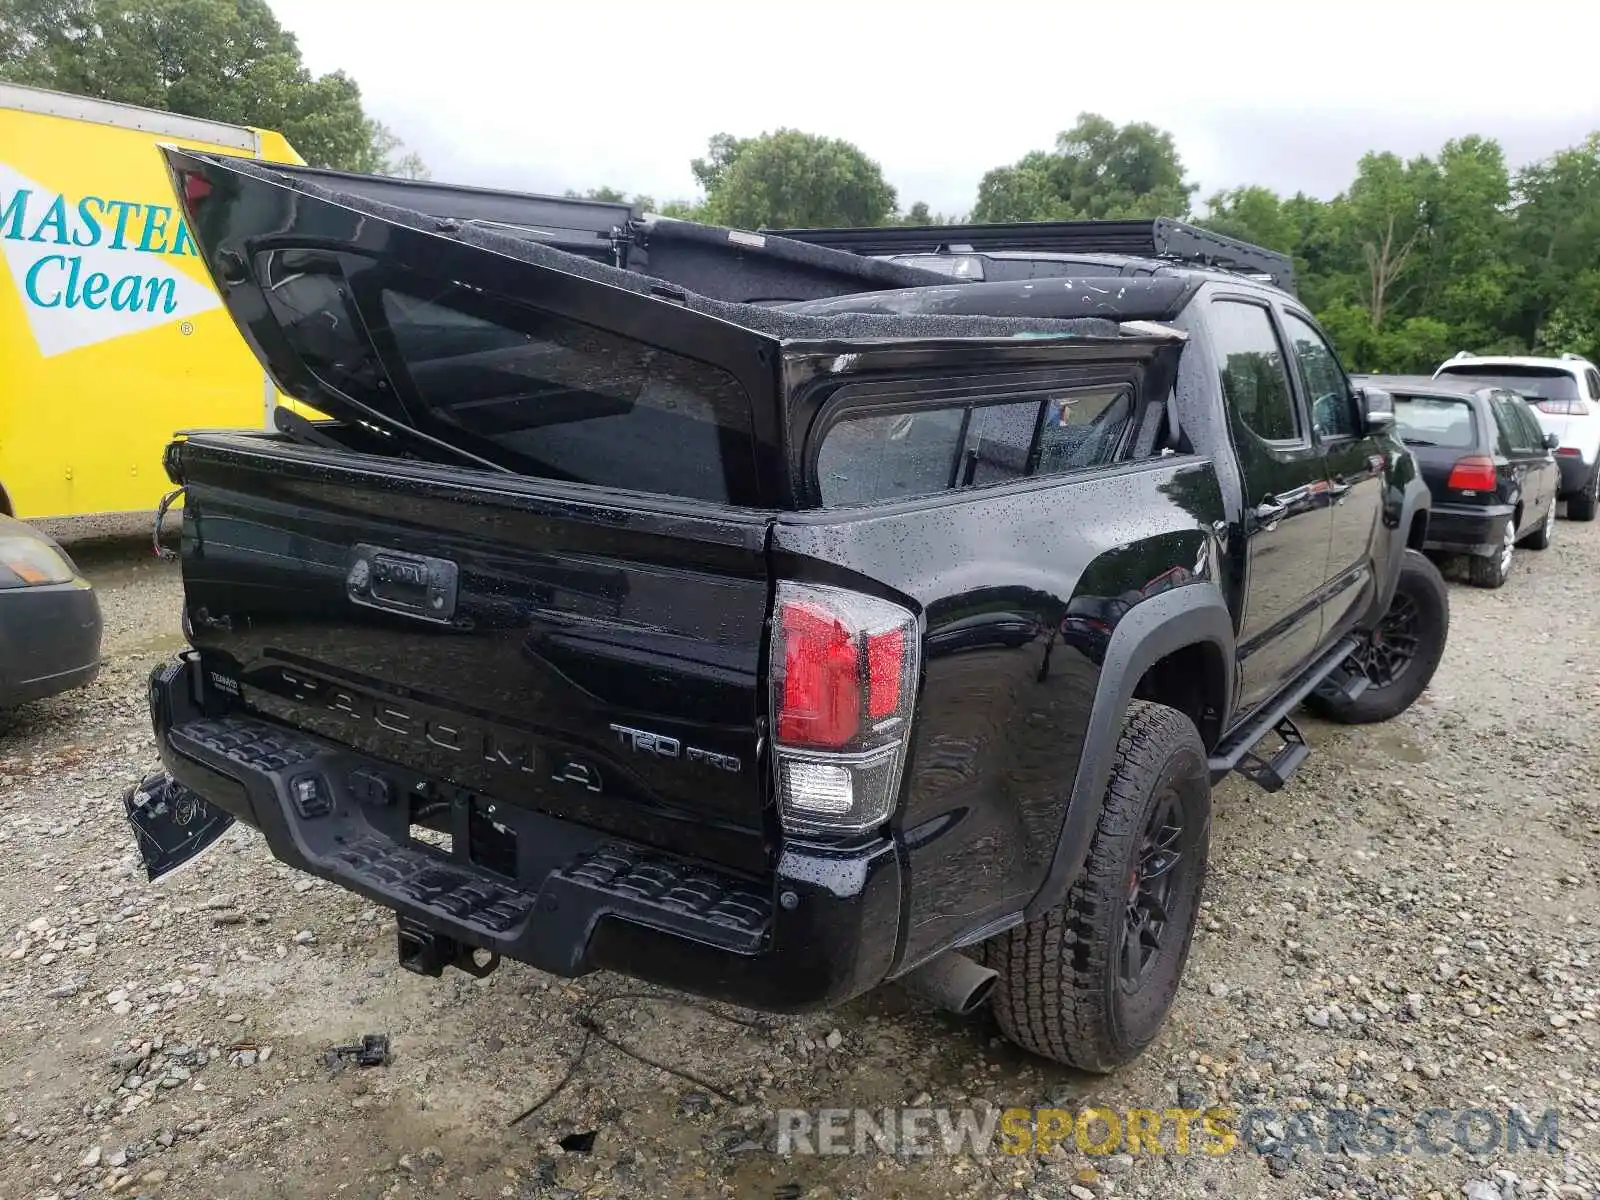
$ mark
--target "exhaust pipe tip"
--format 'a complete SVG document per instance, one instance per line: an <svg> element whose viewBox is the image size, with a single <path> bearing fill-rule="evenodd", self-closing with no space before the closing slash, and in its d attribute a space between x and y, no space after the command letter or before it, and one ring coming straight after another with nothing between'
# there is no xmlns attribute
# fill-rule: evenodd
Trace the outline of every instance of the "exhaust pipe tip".
<svg viewBox="0 0 1600 1200"><path fill-rule="evenodd" d="M998 976L996 971L978 964L958 951L949 951L901 976L899 981L907 990L927 1000L939 1008L959 1016L968 1016L977 1011L988 1000Z"/></svg>

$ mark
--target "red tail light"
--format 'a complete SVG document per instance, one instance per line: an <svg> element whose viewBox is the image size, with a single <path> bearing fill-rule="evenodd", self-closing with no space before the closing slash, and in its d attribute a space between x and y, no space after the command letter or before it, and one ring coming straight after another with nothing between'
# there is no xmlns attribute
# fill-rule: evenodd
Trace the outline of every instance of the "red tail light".
<svg viewBox="0 0 1600 1200"><path fill-rule="evenodd" d="M1556 456L1577 457L1581 457L1581 451L1576 447L1569 447L1564 446L1556 448L1554 452Z"/></svg>
<svg viewBox="0 0 1600 1200"><path fill-rule="evenodd" d="M1450 490L1465 491L1494 491L1498 485L1494 461L1486 456L1470 456L1457 461L1452 468L1447 485Z"/></svg>
<svg viewBox="0 0 1600 1200"><path fill-rule="evenodd" d="M840 588L779 583L770 659L772 708L775 733L774 759L782 818L786 829L818 833L861 831L881 823L893 808L909 734L920 656L915 615L898 605Z"/></svg>
<svg viewBox="0 0 1600 1200"><path fill-rule="evenodd" d="M783 677L777 716L777 737L782 743L799 746L838 748L848 744L858 730L861 712L860 652L850 632L835 616L800 602L788 602L780 610L783 652Z"/></svg>
<svg viewBox="0 0 1600 1200"><path fill-rule="evenodd" d="M1542 399L1534 402L1534 406L1542 412L1553 415L1587 416L1589 412L1587 403L1581 399Z"/></svg>
<svg viewBox="0 0 1600 1200"><path fill-rule="evenodd" d="M867 641L868 687L868 714L871 719L878 720L893 715L899 706L905 646L905 633L901 628L869 635Z"/></svg>

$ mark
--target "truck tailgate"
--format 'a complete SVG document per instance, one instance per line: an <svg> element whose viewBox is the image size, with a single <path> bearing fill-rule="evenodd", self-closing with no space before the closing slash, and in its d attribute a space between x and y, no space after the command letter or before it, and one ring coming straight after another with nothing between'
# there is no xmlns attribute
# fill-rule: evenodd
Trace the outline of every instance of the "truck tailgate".
<svg viewBox="0 0 1600 1200"><path fill-rule="evenodd" d="M177 470L187 486L183 562L187 615L207 682L248 710L459 787L736 869L760 870L767 859L762 818L768 790L758 765L759 665L768 600L763 514L705 516L664 500L649 511L563 494L559 485L296 446L251 435L212 434L179 444Z"/></svg>

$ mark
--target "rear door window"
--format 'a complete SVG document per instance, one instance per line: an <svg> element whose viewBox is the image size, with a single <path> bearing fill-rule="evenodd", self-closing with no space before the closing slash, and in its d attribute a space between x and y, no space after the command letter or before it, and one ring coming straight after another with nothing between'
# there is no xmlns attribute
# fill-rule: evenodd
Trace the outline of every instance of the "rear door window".
<svg viewBox="0 0 1600 1200"><path fill-rule="evenodd" d="M491 307L471 295L448 290L425 297L398 290L384 290L381 301L388 332L410 378L418 427L466 446L485 445L496 458L527 473L579 483L729 503L750 503L755 492L749 401L736 380L721 369L541 310L498 302Z"/></svg>
<svg viewBox="0 0 1600 1200"><path fill-rule="evenodd" d="M1509 412L1503 400L1498 396L1491 399L1491 409L1497 428L1499 437L1498 452L1504 457L1514 457L1525 449L1519 445L1525 440L1518 428L1515 413Z"/></svg>
<svg viewBox="0 0 1600 1200"><path fill-rule="evenodd" d="M1542 428L1527 403L1519 396L1513 393L1507 393L1504 397L1504 401L1509 411L1513 413L1522 432L1519 441L1519 446L1525 446L1528 452L1536 454L1544 450L1543 440L1544 436Z"/></svg>

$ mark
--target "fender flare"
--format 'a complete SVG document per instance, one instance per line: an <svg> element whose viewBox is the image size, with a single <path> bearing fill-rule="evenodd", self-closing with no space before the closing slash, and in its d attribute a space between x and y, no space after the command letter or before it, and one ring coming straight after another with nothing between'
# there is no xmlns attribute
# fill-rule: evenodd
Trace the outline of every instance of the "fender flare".
<svg viewBox="0 0 1600 1200"><path fill-rule="evenodd" d="M1411 528L1417 512L1431 512L1431 492L1420 477L1412 477L1406 484L1401 495L1398 518L1391 531L1386 555L1385 576L1375 596L1372 607L1361 624L1361 628L1369 628L1380 620L1389 607L1398 584Z"/></svg>
<svg viewBox="0 0 1600 1200"><path fill-rule="evenodd" d="M1158 594L1131 608L1114 628L1103 661L1072 789L1045 879L1023 912L1028 921L1059 903L1083 866L1098 821L1127 710L1139 681L1155 662L1190 645L1209 644L1217 648L1223 664L1225 703L1233 703L1236 659L1232 616L1219 588L1212 582L1201 582Z"/></svg>

